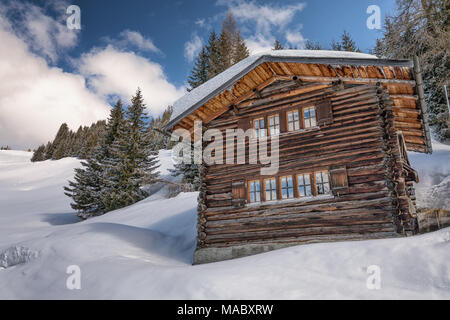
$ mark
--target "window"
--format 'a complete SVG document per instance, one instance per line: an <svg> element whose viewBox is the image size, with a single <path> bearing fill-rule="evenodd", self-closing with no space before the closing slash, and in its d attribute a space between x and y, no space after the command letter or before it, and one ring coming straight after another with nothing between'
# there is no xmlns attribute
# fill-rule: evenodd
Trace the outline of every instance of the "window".
<svg viewBox="0 0 450 320"><path fill-rule="evenodd" d="M265 182L265 201L269 201L276 200L277 198L277 192L276 181L273 177L272 179L266 179Z"/></svg>
<svg viewBox="0 0 450 320"><path fill-rule="evenodd" d="M255 138L264 137L266 136L266 132L265 119L263 118L258 118L260 119L255 119L253 123L254 127L255 134Z"/></svg>
<svg viewBox="0 0 450 320"><path fill-rule="evenodd" d="M269 134L270 136L279 135L280 131L279 115L268 116L269 132Z"/></svg>
<svg viewBox="0 0 450 320"><path fill-rule="evenodd" d="M312 196L311 187L311 175L309 174L301 174L297 176L298 185L298 189L299 197L307 197Z"/></svg>
<svg viewBox="0 0 450 320"><path fill-rule="evenodd" d="M281 184L281 188L282 194L281 192L282 199L287 199L294 198L294 196L293 181L292 176L285 176L287 177L282 177L280 178Z"/></svg>
<svg viewBox="0 0 450 320"><path fill-rule="evenodd" d="M249 184L249 197L250 195L249 202L251 203L261 202L260 185L260 181L256 180L254 181L250 181Z"/></svg>
<svg viewBox="0 0 450 320"><path fill-rule="evenodd" d="M324 171L320 171L322 172L316 172L315 174L316 182L317 194L319 195L326 194L330 193L330 188L329 183L328 172Z"/></svg>
<svg viewBox="0 0 450 320"><path fill-rule="evenodd" d="M307 128L311 128L316 126L316 121L315 108L313 107L310 107L303 109L304 117L304 127Z"/></svg>
<svg viewBox="0 0 450 320"><path fill-rule="evenodd" d="M300 129L299 114L297 110L294 111L288 112L287 113L288 131L295 131Z"/></svg>

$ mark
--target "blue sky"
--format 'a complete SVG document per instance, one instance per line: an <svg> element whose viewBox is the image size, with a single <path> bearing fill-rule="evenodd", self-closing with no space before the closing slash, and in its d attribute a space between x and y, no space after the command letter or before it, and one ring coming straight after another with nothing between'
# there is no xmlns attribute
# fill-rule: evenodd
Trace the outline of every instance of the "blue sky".
<svg viewBox="0 0 450 320"><path fill-rule="evenodd" d="M373 46L381 31L366 28L367 15L366 10L369 5L379 5L383 17L394 9L394 0L320 0L288 1L228 0L151 1L145 0L117 1L97 0L24 0L20 1L0 0L0 61L6 62L6 68L0 68L0 145L7 144L22 148L32 147L51 139L62 122L66 122L73 129L107 117L111 103L120 97L126 104L137 87L141 87L151 115L158 115L169 105L186 92L186 80L192 67L194 57L208 37L212 29L219 31L223 17L230 10L234 13L243 36L252 54L272 48L275 38L287 46L302 48L306 40L318 41L323 47L328 47L333 39L338 40L344 29L350 33L363 52L368 52ZM69 30L66 25L66 8L73 3L81 8L81 30Z"/></svg>
<svg viewBox="0 0 450 320"><path fill-rule="evenodd" d="M200 0L178 1L156 1L140 0L126 1L85 0L71 2L79 5L82 11L82 30L79 44L71 53L76 56L99 44L103 37L115 37L122 31L127 29L139 32L144 36L150 38L163 54L152 54L147 57L162 64L170 80L177 85L182 85L185 81L192 66L191 62L184 57L184 47L186 42L191 41L193 36L197 35L204 43L212 28L220 30L221 21L227 10L240 2L238 1L220 1ZM276 26L271 27L270 33L284 44L289 45L286 39L284 30L289 29L300 32L304 38L318 41L325 46L329 46L332 39L338 39L344 29L349 32L362 50L366 52L372 48L376 39L381 34L376 30L369 30L366 26L366 10L369 5L378 4L383 15L393 10L394 0L322 0L284 1L241 1L248 3L252 2L259 7L265 6L277 9L287 8L291 5L305 4L304 9L298 11L285 28L281 29ZM255 32L255 23L250 19L239 19L238 23L246 37L252 36ZM204 26L200 25L201 21L205 21Z"/></svg>

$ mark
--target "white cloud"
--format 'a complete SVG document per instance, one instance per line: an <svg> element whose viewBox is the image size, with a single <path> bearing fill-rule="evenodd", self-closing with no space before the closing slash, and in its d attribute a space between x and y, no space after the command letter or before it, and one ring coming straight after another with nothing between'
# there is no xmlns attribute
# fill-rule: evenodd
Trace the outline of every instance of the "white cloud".
<svg viewBox="0 0 450 320"><path fill-rule="evenodd" d="M190 62L192 62L195 57L200 51L203 45L201 38L197 35L193 35L192 39L185 43L184 49L184 55L186 59Z"/></svg>
<svg viewBox="0 0 450 320"><path fill-rule="evenodd" d="M97 48L88 53L82 55L77 63L80 73L87 78L89 87L98 95L106 99L108 96L117 95L127 104L130 98L135 92L138 86L140 87L149 112L153 115L158 115L169 105L182 95L185 94L185 88L175 86L168 81L161 66L138 55L133 52L127 51L122 51L110 45L105 48Z"/></svg>
<svg viewBox="0 0 450 320"><path fill-rule="evenodd" d="M300 31L296 31L288 30L285 35L286 39L290 45L299 49L303 49L305 45L306 40L303 36Z"/></svg>
<svg viewBox="0 0 450 320"><path fill-rule="evenodd" d="M216 4L227 6L233 13L236 18L242 25L246 35L245 40L251 54L269 50L273 48L276 33L283 34L289 43L296 46L300 46L302 34L298 31L294 32L286 29L294 22L294 18L296 14L304 9L307 4L301 3L286 5L280 5L260 4L254 1L236 0L219 0Z"/></svg>
<svg viewBox="0 0 450 320"><path fill-rule="evenodd" d="M76 46L78 39L78 31L74 30L69 30L66 25L64 20L65 16L61 15L57 18L50 17L45 13L43 9L28 2L23 2L5 1L0 7L0 12L4 18L9 17L15 21L8 26L14 34L26 42L32 51L45 57L48 61L53 63L57 62L59 53ZM56 3L49 2L48 10L55 9L59 9L63 6L65 2ZM64 14L66 10L58 10Z"/></svg>
<svg viewBox="0 0 450 320"><path fill-rule="evenodd" d="M252 36L246 39L245 40L247 47L251 53L251 54L255 54L271 50L274 46L275 38L271 36L265 36L261 34L257 34L259 35Z"/></svg>
<svg viewBox="0 0 450 320"><path fill-rule="evenodd" d="M76 35L66 39L64 25L45 15L42 10L36 7L31 12L24 12L27 8L9 3L0 5L0 145L9 145L15 148L24 148L33 147L53 139L60 125L65 121L73 131L81 125L88 125L98 120L107 118L110 108L107 102L112 95L119 95L126 105L138 86L142 89L145 101L152 115L156 115L161 112L178 97L185 93L185 87L177 88L168 81L161 66L138 55L110 45L105 48L95 49L83 55L74 62L80 73L69 73L48 64L57 61L63 51L76 43ZM125 30L118 40L127 41L142 50L155 51L153 43L136 32ZM16 27L17 16L30 18L25 26ZM51 23L60 23L55 28Z"/></svg>
<svg viewBox="0 0 450 320"><path fill-rule="evenodd" d="M31 53L26 43L11 32L7 21L0 16L0 42L2 46L0 54L0 144L7 144L21 148L35 147L39 144L52 139L61 123L66 122L72 129L76 129L79 125L86 125L108 116L109 106L86 88L85 81L82 76L67 73L58 68L50 67L44 59Z"/></svg>
<svg viewBox="0 0 450 320"><path fill-rule="evenodd" d="M158 53L162 53L156 46L151 39L145 37L138 32L126 29L119 34L118 39L112 39L108 37L105 38L106 41L116 47L124 49L130 46L135 48L140 51L146 51Z"/></svg>
<svg viewBox="0 0 450 320"><path fill-rule="evenodd" d="M195 22L195 24L201 27L204 27L205 25L205 19L197 19Z"/></svg>
<svg viewBox="0 0 450 320"><path fill-rule="evenodd" d="M252 1L248 2L244 1L232 1L228 3L229 8L238 20L254 22L256 25L256 33L270 34L273 26L274 27L282 29L288 25L292 20L296 13L300 11L305 7L305 3L300 3L293 5L280 6L260 5Z"/></svg>

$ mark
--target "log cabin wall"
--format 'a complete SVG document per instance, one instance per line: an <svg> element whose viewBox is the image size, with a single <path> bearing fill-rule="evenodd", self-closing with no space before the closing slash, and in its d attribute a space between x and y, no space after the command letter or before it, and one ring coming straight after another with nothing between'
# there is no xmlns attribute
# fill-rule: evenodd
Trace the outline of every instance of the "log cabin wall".
<svg viewBox="0 0 450 320"><path fill-rule="evenodd" d="M257 93L257 98L243 101L206 125L205 129L219 129L225 134L226 129L248 129L254 119L278 113L280 122L279 147L279 172L272 177L260 176L261 164L248 164L249 141L246 139L246 165L203 165L201 169L201 185L198 208L198 236L197 251L207 248L221 248L248 245L276 244L283 246L301 243L393 237L415 232L414 195L412 184L414 172L402 155L401 133L394 126L393 102L381 85L354 85L349 87L339 83L328 84L314 83L306 84L293 80L276 82ZM287 133L287 111L298 110L302 114L302 108L316 107L318 127L306 128ZM275 178L277 193L276 200L271 202L249 203L249 181L261 180L261 191L266 178ZM313 196L300 198L297 177L301 174L311 174ZM315 178L315 172L324 172L329 178L331 190L329 194L318 195ZM280 177L293 176L294 199L282 200Z"/></svg>

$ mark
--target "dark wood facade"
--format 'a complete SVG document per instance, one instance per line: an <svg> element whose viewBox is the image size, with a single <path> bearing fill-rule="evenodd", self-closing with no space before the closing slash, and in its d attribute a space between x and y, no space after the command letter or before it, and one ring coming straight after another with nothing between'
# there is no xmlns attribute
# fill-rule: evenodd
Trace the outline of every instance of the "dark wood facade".
<svg viewBox="0 0 450 320"><path fill-rule="evenodd" d="M278 117L279 169L275 175L265 176L260 175L261 164L248 164L250 138L246 140L246 164L225 164L203 165L201 169L202 182L199 196L198 213L198 238L195 262L199 263L231 258L295 244L315 242L383 238L414 234L417 230L415 202L413 183L418 181L418 176L408 161L407 150L427 151L426 133L414 83L347 81L340 79L304 79L294 75L280 78L253 89L251 93L220 112L215 117L203 122L204 130L217 129L224 133L228 129L244 129L255 128L255 121L263 121L267 135L271 135L270 121ZM242 253L221 255L219 251L226 248L243 249ZM399 71L405 72L407 81L413 81L412 69ZM308 111L312 109L315 115L313 123ZM248 246L263 249L245 250ZM399 97L399 91L407 97ZM298 114L298 122L292 121Z"/></svg>

